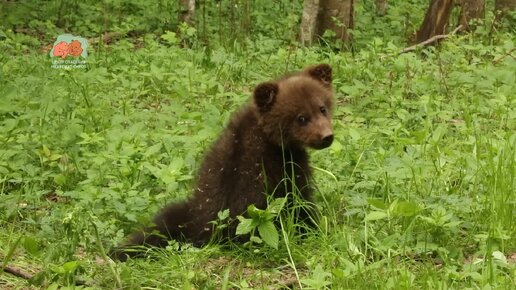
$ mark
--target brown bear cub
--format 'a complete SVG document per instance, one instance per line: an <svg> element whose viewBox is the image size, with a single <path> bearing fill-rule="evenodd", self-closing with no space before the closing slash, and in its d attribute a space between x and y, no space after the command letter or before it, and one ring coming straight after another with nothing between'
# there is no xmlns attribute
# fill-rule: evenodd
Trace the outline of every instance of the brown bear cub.
<svg viewBox="0 0 516 290"><path fill-rule="evenodd" d="M248 206L252 204L261 209L267 208L267 194L277 197L284 197L297 190L302 199L311 201L311 174L306 147L321 149L331 146L333 139L330 115L332 107L332 70L328 64L320 64L286 76L277 80L259 84L253 91L253 101L234 114L226 128L207 154L199 171L194 195L186 202L167 205L154 219L154 226L141 232L133 233L123 247L114 250L110 256L120 260L126 260L128 256L137 256L138 252L127 251L127 247L140 245L164 247L170 239L187 242L200 246L207 243L212 236L213 226L210 222L216 220L218 212L229 208L231 220L240 215L244 215ZM303 221L310 221L308 210L300 210L298 218ZM234 222L230 225L227 236L234 236L236 226Z"/></svg>

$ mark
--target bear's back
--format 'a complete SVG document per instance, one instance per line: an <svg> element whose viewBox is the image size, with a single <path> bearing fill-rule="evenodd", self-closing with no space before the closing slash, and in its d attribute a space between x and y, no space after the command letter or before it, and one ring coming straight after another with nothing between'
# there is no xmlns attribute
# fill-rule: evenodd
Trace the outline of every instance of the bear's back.
<svg viewBox="0 0 516 290"><path fill-rule="evenodd" d="M261 209L266 207L267 194L271 194L277 197L285 196L288 192L292 192L293 183L309 197L308 182L310 175L307 155L305 149L291 148L285 148L269 141L260 126L254 106L247 106L235 114L221 136L206 155L203 163L199 172L197 186L194 196L205 205L207 201L214 206L208 206L210 218L216 217L217 212L224 209L229 209L232 217L243 214L250 203Z"/></svg>

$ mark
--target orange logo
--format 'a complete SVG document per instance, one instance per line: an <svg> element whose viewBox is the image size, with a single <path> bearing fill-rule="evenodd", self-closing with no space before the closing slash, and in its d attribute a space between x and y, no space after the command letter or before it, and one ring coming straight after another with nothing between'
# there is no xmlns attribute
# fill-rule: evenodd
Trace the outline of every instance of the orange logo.
<svg viewBox="0 0 516 290"><path fill-rule="evenodd" d="M52 59L52 68L65 69L69 69L86 68L87 63L86 62L88 42L85 38L80 37L69 34L58 35L56 42L55 40L52 50L50 52L50 56Z"/></svg>
<svg viewBox="0 0 516 290"><path fill-rule="evenodd" d="M58 37L50 53L50 57L60 57L64 59L68 56L76 57L81 56L85 58L87 55L86 49L88 45L87 41L85 38L74 36L70 34L63 34Z"/></svg>

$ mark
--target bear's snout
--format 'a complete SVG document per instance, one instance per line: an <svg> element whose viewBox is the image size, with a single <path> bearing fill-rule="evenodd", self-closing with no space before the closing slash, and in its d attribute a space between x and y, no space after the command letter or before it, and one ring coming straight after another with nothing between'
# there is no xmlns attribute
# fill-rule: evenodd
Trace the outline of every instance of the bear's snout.
<svg viewBox="0 0 516 290"><path fill-rule="evenodd" d="M324 148L329 147L332 143L334 138L333 134L329 134L331 135L328 135L322 138L322 142L321 142L323 147L321 148Z"/></svg>
<svg viewBox="0 0 516 290"><path fill-rule="evenodd" d="M332 130L328 130L324 133L319 135L319 136L316 140L312 140L312 142L308 143L308 146L313 148L314 149L323 149L329 147L332 143L334 138Z"/></svg>
<svg viewBox="0 0 516 290"><path fill-rule="evenodd" d="M320 133L316 135L317 137L315 146L312 146L313 148L318 149L323 149L329 147L332 143L334 139L333 131L332 130L330 121L327 118L323 117L325 118L320 118L315 122L316 126L314 129Z"/></svg>
<svg viewBox="0 0 516 290"><path fill-rule="evenodd" d="M323 149L328 147L332 144L334 137L333 138L333 134L330 130L330 133L322 136L316 143L311 146L312 147L315 149Z"/></svg>

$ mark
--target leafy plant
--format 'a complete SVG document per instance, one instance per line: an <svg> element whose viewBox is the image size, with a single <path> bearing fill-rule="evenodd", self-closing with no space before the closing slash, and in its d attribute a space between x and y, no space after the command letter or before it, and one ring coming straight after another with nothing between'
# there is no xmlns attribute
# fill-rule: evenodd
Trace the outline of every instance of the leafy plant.
<svg viewBox="0 0 516 290"><path fill-rule="evenodd" d="M236 235L250 235L250 242L254 242L259 244L263 242L274 249L278 249L279 237L278 231L275 226L274 221L280 212L286 202L286 198L277 198L272 201L265 210L256 208L254 205L250 205L247 210L249 218L245 218L241 216L238 216L239 223L236 229ZM259 237L255 235L257 230Z"/></svg>

